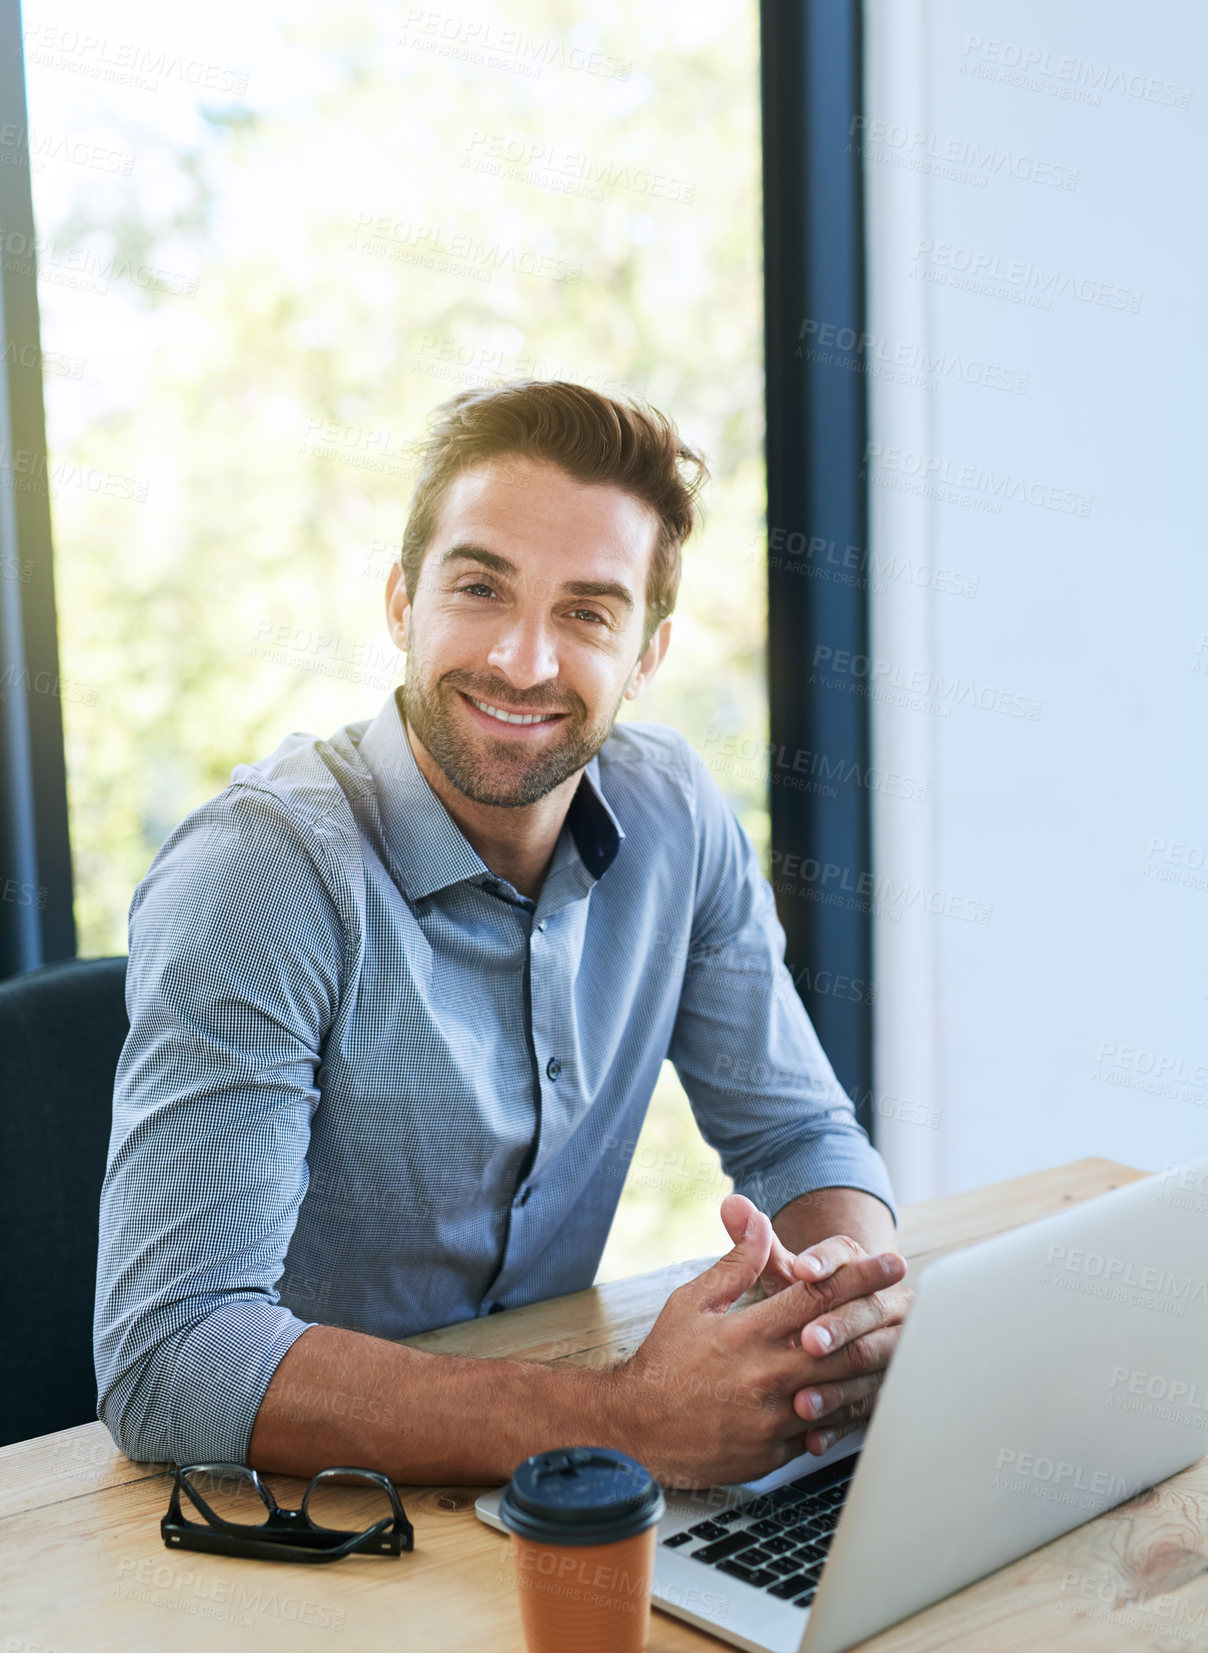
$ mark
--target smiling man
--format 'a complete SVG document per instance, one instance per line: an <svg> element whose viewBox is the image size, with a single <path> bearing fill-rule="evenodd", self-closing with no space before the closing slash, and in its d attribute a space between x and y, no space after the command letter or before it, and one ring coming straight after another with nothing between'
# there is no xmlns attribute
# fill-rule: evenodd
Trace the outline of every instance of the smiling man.
<svg viewBox="0 0 1208 1653"><path fill-rule="evenodd" d="M407 655L406 682L376 716L320 739L295 733L182 823L160 849L130 908L129 1033L117 1073L109 1168L102 1196L95 1339L100 1415L128 1454L151 1460L234 1460L302 1475L342 1462L378 1467L399 1481L503 1479L530 1452L584 1440L626 1449L681 1486L747 1478L832 1443L868 1415L910 1299L895 1251L888 1181L820 1047L783 962L785 939L754 851L696 751L668 726L614 719L653 679L668 649L683 544L693 527L704 465L656 411L555 381L466 393L439 410L386 601L389 632ZM636 1355L602 1372L428 1355L392 1340L590 1285L615 1212L627 1162L664 1058L675 1063L700 1125L736 1184L721 1210L734 1250L676 1291ZM766 1298L733 1307L758 1279Z"/></svg>

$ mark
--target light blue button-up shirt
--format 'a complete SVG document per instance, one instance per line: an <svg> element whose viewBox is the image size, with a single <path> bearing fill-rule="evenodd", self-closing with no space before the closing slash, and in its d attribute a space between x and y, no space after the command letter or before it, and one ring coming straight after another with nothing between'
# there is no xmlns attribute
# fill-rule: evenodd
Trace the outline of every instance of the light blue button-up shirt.
<svg viewBox="0 0 1208 1653"><path fill-rule="evenodd" d="M294 733L262 762L236 767L227 790L189 815L161 847L131 902L126 998L131 1025L117 1071L108 1170L102 1194L95 1334L100 1413L121 1448L138 1460L244 1461L255 1414L280 1359L309 1324L327 1323L392 1338L590 1285L663 1058L674 1062L703 1133L739 1189L772 1215L798 1194L827 1185L864 1189L892 1206L887 1175L825 1058L784 963L785 937L754 850L701 758L675 730L654 723L619 723L584 771L536 902L490 872L418 770L394 695L375 718L344 726L327 740Z"/></svg>

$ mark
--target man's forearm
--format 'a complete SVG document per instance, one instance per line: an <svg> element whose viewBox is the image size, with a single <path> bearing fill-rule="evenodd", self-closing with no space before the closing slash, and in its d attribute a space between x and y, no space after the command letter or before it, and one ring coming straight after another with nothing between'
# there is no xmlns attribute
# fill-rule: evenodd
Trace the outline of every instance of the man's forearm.
<svg viewBox="0 0 1208 1653"><path fill-rule="evenodd" d="M532 1453L580 1441L626 1448L625 1430L613 1401L609 1371L430 1354L352 1331L316 1325L293 1343L273 1376L254 1423L247 1458L253 1468L309 1477L322 1468L343 1464L380 1469L397 1482L470 1484L508 1480L516 1465Z"/></svg>
<svg viewBox="0 0 1208 1653"><path fill-rule="evenodd" d="M783 1207L772 1219L775 1233L789 1251L798 1252L832 1235L845 1234L857 1241L871 1254L896 1249L896 1232L891 1212L880 1199L861 1190L833 1186L804 1194Z"/></svg>
<svg viewBox="0 0 1208 1653"><path fill-rule="evenodd" d="M810 1293L801 1280L786 1280L774 1299L743 1307L742 1299L767 1268L774 1243L767 1216L757 1212L731 1250L703 1273L673 1289L639 1348L625 1360L604 1370L435 1355L339 1328L312 1325L293 1343L273 1375L253 1425L247 1459L254 1468L309 1477L319 1468L349 1465L381 1469L397 1482L472 1484L506 1480L525 1457L550 1448L589 1443L620 1448L647 1465L659 1479L692 1487L747 1480L766 1474L800 1451L804 1414L794 1406L798 1393L817 1386L825 1394L867 1382L868 1352L856 1359L856 1343L868 1330L867 1301L886 1275L881 1258L841 1256L834 1265L827 1318L832 1335L820 1352L801 1345L790 1359L786 1348L813 1317ZM836 1207L843 1229L851 1231L856 1210ZM814 1216L824 1229L831 1222L830 1203Z"/></svg>

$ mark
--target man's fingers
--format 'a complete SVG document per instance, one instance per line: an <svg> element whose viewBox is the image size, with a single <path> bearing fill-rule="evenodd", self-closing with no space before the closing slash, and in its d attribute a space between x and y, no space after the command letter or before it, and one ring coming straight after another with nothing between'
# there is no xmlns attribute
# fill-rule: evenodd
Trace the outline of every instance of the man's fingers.
<svg viewBox="0 0 1208 1653"><path fill-rule="evenodd" d="M828 1277L844 1264L859 1260L866 1255L863 1247L846 1235L831 1236L807 1248L798 1255L795 1265L797 1277L806 1281L817 1281Z"/></svg>
<svg viewBox="0 0 1208 1653"><path fill-rule="evenodd" d="M826 1357L870 1332L900 1322L904 1317L914 1294L907 1287L891 1288L854 1299L826 1312L806 1325L801 1335L801 1347L809 1355Z"/></svg>
<svg viewBox="0 0 1208 1653"><path fill-rule="evenodd" d="M802 1370L798 1387L809 1387L883 1372L896 1349L902 1328L900 1322L869 1333L855 1340L821 1361L807 1357L808 1369ZM802 1359L801 1351L797 1351L797 1359Z"/></svg>
<svg viewBox="0 0 1208 1653"><path fill-rule="evenodd" d="M805 1353L798 1344L784 1350L768 1372L772 1382L792 1394L802 1390L827 1386L869 1376L882 1376L896 1348L902 1329L900 1323L865 1334L823 1359Z"/></svg>
<svg viewBox="0 0 1208 1653"><path fill-rule="evenodd" d="M775 1388L792 1396L808 1390L821 1390L825 1396L834 1386L862 1379L871 1379L878 1386L898 1344L902 1328L900 1322L866 1333L822 1360L806 1353L798 1346L784 1348L768 1371L768 1378ZM807 1415L796 1407L799 1417Z"/></svg>
<svg viewBox="0 0 1208 1653"><path fill-rule="evenodd" d="M794 1271L795 1255L774 1235L769 1261L761 1275L761 1283L767 1296L776 1295L798 1282Z"/></svg>
<svg viewBox="0 0 1208 1653"><path fill-rule="evenodd" d="M720 1213L723 1224L733 1244L737 1246L743 1241L746 1228L752 1216L757 1213L757 1208L748 1197L733 1193L726 1196L721 1202Z"/></svg>
<svg viewBox="0 0 1208 1653"><path fill-rule="evenodd" d="M770 1219L743 1196L728 1196L721 1208L724 1223L734 1202L742 1201L744 1226L732 1250L690 1284L699 1307L714 1312L724 1312L754 1284L766 1266L774 1237Z"/></svg>
<svg viewBox="0 0 1208 1653"><path fill-rule="evenodd" d="M811 1283L828 1279L838 1271L859 1262L869 1255L857 1242L845 1235L838 1235L819 1242L803 1251L794 1259L793 1268L796 1277ZM876 1255L900 1257L898 1252L888 1251ZM901 1276L906 1273L905 1259L901 1258Z"/></svg>
<svg viewBox="0 0 1208 1653"><path fill-rule="evenodd" d="M906 1261L897 1253L889 1252L863 1257L841 1266L831 1275L807 1287L819 1304L819 1313L857 1298L884 1291L900 1282L906 1273Z"/></svg>
<svg viewBox="0 0 1208 1653"><path fill-rule="evenodd" d="M806 1450L815 1455L821 1455L843 1437L866 1423L877 1401L879 1388L855 1400L826 1421L825 1427L808 1431L805 1440Z"/></svg>
<svg viewBox="0 0 1208 1653"><path fill-rule="evenodd" d="M796 1337L803 1326L846 1302L886 1290L900 1280L906 1265L895 1252L857 1260L843 1266L831 1276L813 1284L799 1282L800 1290L795 1286L777 1293L769 1302L752 1305L745 1311L757 1328L770 1338Z"/></svg>
<svg viewBox="0 0 1208 1653"><path fill-rule="evenodd" d="M813 1430L808 1432L805 1438L805 1450L813 1455L821 1456L846 1435L863 1425L857 1420L849 1420L821 1430Z"/></svg>
<svg viewBox="0 0 1208 1653"><path fill-rule="evenodd" d="M768 1260L760 1274L760 1281L767 1296L775 1295L796 1281L797 1277L794 1272L795 1255L785 1247L773 1230ZM731 1193L721 1202L721 1220L734 1244L741 1243L747 1224L759 1209L745 1196Z"/></svg>
<svg viewBox="0 0 1208 1653"><path fill-rule="evenodd" d="M797 1416L812 1424L825 1427L833 1421L833 1415L857 1401L861 1401L875 1394L884 1381L884 1371L878 1371L840 1382L820 1383L798 1391L794 1397L794 1410Z"/></svg>

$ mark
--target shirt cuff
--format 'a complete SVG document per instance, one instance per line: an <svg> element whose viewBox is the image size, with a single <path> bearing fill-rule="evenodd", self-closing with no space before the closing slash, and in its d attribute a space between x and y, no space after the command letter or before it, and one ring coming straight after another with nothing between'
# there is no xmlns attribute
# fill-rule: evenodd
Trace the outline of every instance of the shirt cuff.
<svg viewBox="0 0 1208 1653"><path fill-rule="evenodd" d="M111 1395L102 1415L120 1449L135 1460L177 1463L222 1462L245 1464L252 1427L265 1393L286 1352L310 1325L282 1306L244 1298L223 1304L194 1326L159 1347L126 1396Z"/></svg>
<svg viewBox="0 0 1208 1653"><path fill-rule="evenodd" d="M801 1195L832 1187L846 1187L871 1194L884 1202L897 1224L898 1215L887 1168L879 1153L870 1146L814 1142L804 1144L779 1159L775 1165L735 1179L734 1191L749 1197L758 1208L772 1218L786 1205Z"/></svg>

